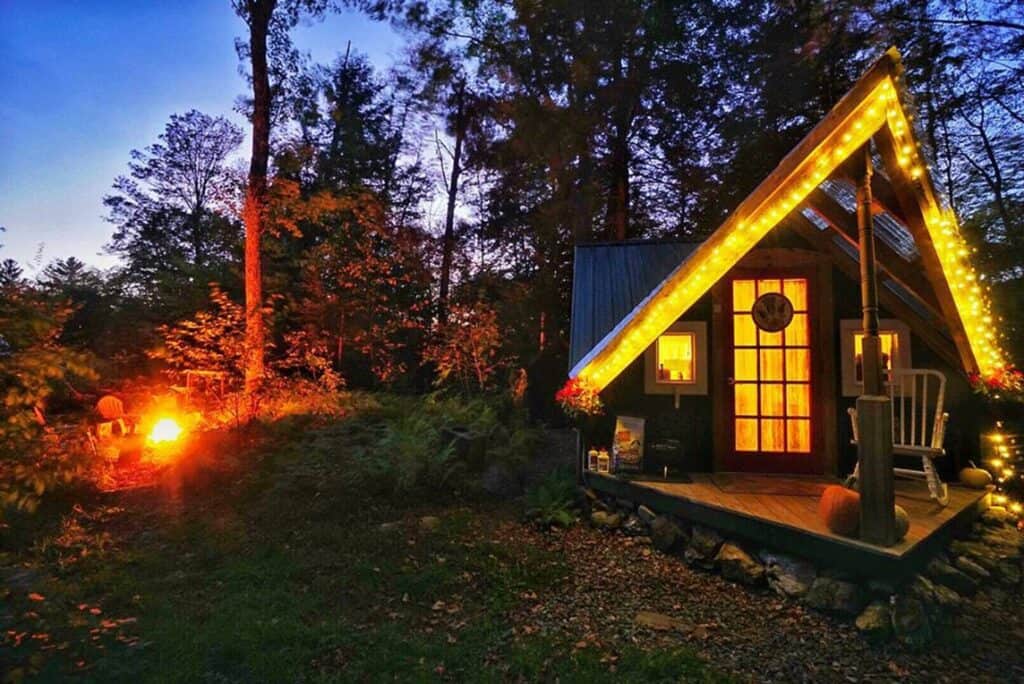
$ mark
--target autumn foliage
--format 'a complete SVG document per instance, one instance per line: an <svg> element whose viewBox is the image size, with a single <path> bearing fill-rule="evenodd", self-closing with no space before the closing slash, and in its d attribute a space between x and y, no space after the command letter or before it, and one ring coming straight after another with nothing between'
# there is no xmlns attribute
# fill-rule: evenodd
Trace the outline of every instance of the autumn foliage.
<svg viewBox="0 0 1024 684"><path fill-rule="evenodd" d="M447 322L439 326L433 339L425 346L423 354L424 360L434 364L437 372L436 385L454 384L467 391L485 391L493 386L498 371L509 364L510 360L501 355L502 335L496 310L482 299L469 304L455 304L449 309Z"/></svg>

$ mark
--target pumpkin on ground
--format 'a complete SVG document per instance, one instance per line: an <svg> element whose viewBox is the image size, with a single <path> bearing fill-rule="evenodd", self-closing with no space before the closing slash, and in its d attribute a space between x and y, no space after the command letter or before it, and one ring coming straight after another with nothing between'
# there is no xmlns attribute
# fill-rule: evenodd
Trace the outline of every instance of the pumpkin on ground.
<svg viewBox="0 0 1024 684"><path fill-rule="evenodd" d="M966 467L961 470L959 474L959 478L960 482L969 487L976 489L983 489L992 483L992 476L988 471L974 466L972 461L970 467Z"/></svg>
<svg viewBox="0 0 1024 684"><path fill-rule="evenodd" d="M859 526L860 504L860 496L858 492L839 485L829 485L823 492L818 507L819 517L829 530L835 533L849 536L854 534Z"/></svg>
<svg viewBox="0 0 1024 684"><path fill-rule="evenodd" d="M909 530L910 522L909 515L905 509L899 505L895 505L895 531L897 541L903 539Z"/></svg>

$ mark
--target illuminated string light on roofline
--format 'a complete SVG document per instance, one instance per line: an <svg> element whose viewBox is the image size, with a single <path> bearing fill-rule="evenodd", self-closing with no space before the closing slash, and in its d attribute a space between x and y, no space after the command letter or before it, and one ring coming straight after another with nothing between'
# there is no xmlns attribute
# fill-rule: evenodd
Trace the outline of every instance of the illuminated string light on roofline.
<svg viewBox="0 0 1024 684"><path fill-rule="evenodd" d="M688 309L815 188L845 160L849 152L860 148L883 126L887 125L895 140L900 168L915 182L920 182L925 168L891 76L887 77L821 142L771 194L748 214L730 217L726 225L699 247L650 297L639 304L634 311L573 369L572 375L588 382L600 390L615 378L684 312ZM992 331L988 303L976 285L977 275L966 261L969 252L952 212L933 205L924 215L926 228L932 240L975 360L982 375L988 376L1006 364Z"/></svg>

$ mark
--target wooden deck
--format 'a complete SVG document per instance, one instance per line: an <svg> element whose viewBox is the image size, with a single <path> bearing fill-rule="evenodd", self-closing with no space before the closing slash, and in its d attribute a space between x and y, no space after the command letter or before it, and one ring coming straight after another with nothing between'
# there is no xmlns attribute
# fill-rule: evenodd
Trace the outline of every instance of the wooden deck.
<svg viewBox="0 0 1024 684"><path fill-rule="evenodd" d="M956 532L968 526L989 504L989 493L950 485L950 504L944 508L930 501L924 482L896 480L896 502L908 512L911 522L907 537L893 547L882 547L832 533L821 523L817 515L818 489L831 482L818 478L779 477L768 475L741 475L733 486L724 485L722 475L691 473L691 483L669 482L653 476L625 479L588 472L584 475L589 485L596 490L642 503L660 513L667 513L720 530L726 535L804 557L817 562L871 576L898 579L914 572Z"/></svg>

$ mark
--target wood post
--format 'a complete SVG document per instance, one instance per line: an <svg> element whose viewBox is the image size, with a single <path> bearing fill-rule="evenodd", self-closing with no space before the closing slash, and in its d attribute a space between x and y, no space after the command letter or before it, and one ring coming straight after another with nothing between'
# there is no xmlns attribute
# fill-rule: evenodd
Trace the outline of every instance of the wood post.
<svg viewBox="0 0 1024 684"><path fill-rule="evenodd" d="M892 446L892 417L889 398L885 396L865 396L858 397L856 404L859 437L858 441L860 508L860 536L863 541L884 546L891 546L896 542L895 527L895 505Z"/></svg>
<svg viewBox="0 0 1024 684"><path fill-rule="evenodd" d="M864 156L863 174L859 181L857 191L857 217L860 258L860 277L863 323L862 366L864 393L873 396L882 395L884 384L879 336L877 278L877 267L874 243L871 184L873 169L870 151L870 145L866 143L860 152Z"/></svg>
<svg viewBox="0 0 1024 684"><path fill-rule="evenodd" d="M865 144L860 152L863 160L863 174L859 180L857 191L857 214L863 323L862 366L864 394L857 399L859 486L861 504L860 534L863 541L888 546L895 543L895 528L891 401L884 393L884 380L879 335L877 269L874 244L871 185L872 167L870 144Z"/></svg>

